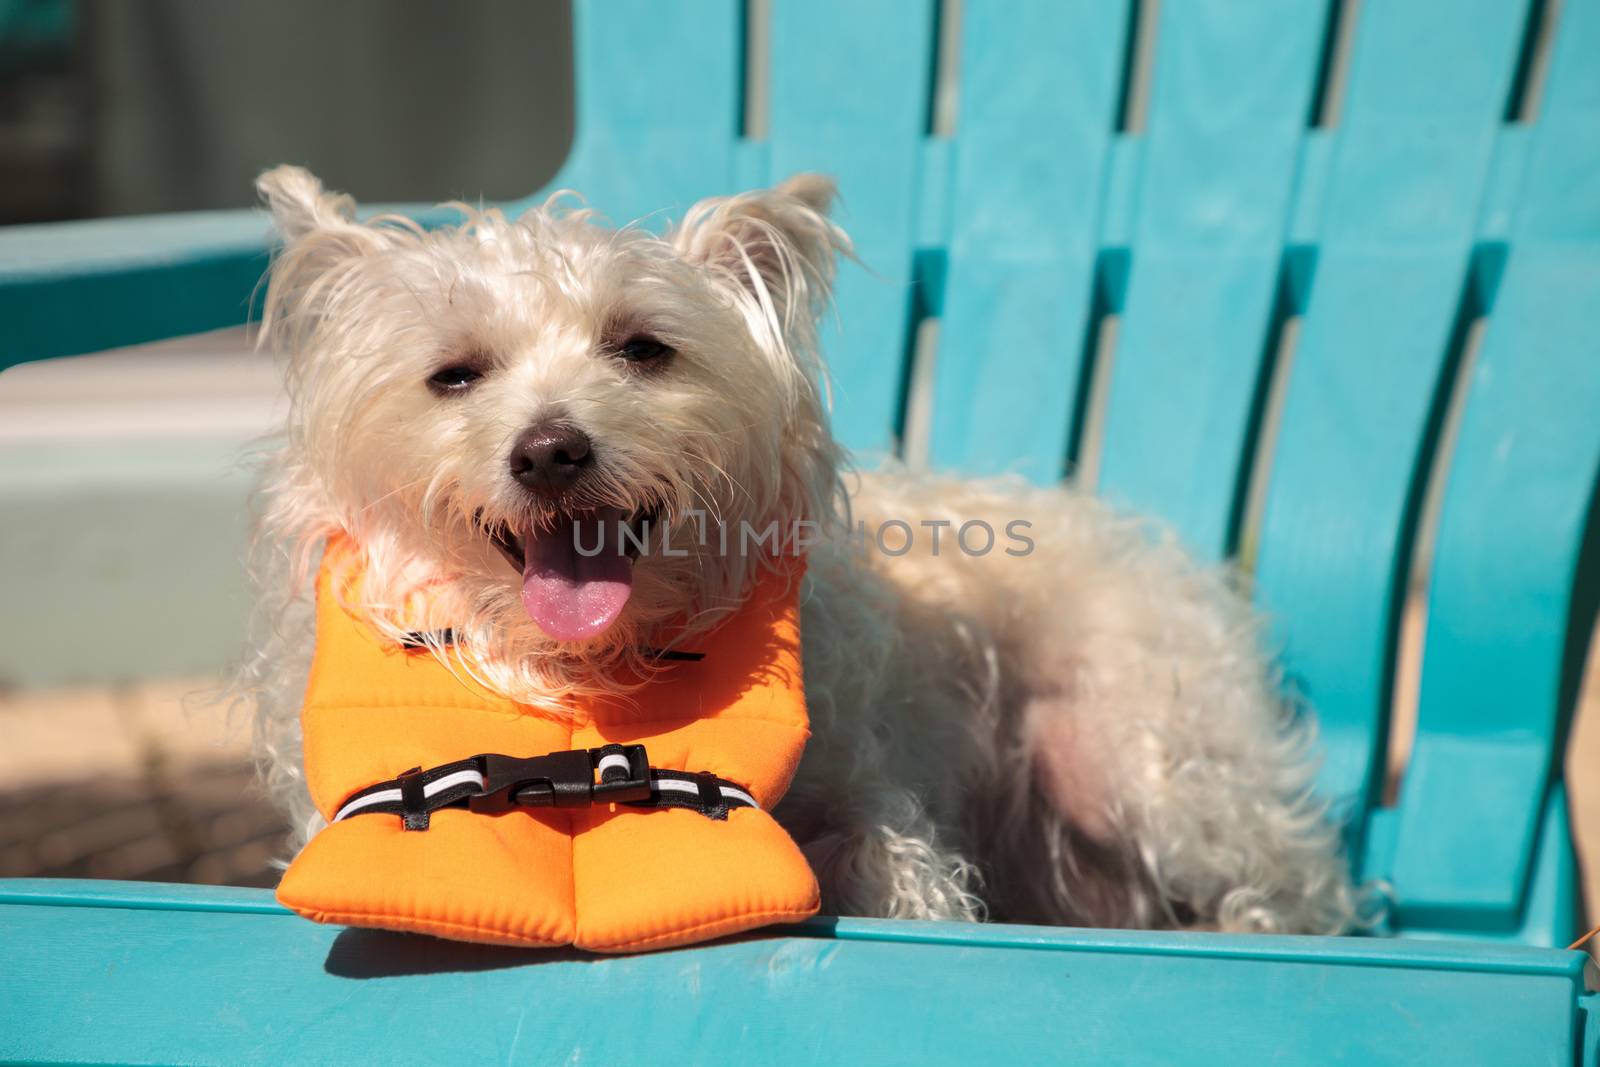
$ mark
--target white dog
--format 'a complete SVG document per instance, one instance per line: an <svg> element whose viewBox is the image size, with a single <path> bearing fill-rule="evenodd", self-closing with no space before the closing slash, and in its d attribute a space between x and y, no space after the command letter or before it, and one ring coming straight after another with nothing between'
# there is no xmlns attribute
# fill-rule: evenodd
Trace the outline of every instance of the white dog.
<svg viewBox="0 0 1600 1067"><path fill-rule="evenodd" d="M1221 576L1194 565L1171 540L1077 493L1004 481L965 482L899 470L849 476L828 428L814 328L847 237L828 219L832 182L805 174L772 189L700 202L666 236L600 226L590 211L548 203L513 220L458 204L464 224L427 233L403 218L354 221L354 204L289 166L265 174L258 184L286 243L271 272L264 331L290 362L287 443L272 461L264 541L278 565L263 579L270 626L245 679L257 704L257 737L272 792L292 812L301 842L320 825L300 779L298 707L312 640L305 591L323 539L342 530L364 555L361 611L381 633L410 631L399 609L421 587L435 588L457 644L443 661L516 700L557 713L572 693L607 691L670 624L684 647L736 606L768 558L726 546L704 529L814 531L802 602L804 674L814 736L778 816L814 864L827 912L869 916L1336 933L1359 921L1360 901L1340 857L1337 830L1311 795L1307 729L1295 726L1258 645L1256 619ZM578 555L562 540L615 519L665 531L675 553Z"/></svg>

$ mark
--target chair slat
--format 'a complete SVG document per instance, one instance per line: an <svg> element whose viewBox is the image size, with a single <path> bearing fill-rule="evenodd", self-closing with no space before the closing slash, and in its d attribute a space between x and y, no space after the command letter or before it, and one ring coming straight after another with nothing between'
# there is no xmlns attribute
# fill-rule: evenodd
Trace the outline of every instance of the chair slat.
<svg viewBox="0 0 1600 1067"><path fill-rule="evenodd" d="M1600 120L1600 4L1572 2L1563 13L1544 110L1535 132L1511 250L1472 381L1442 515L1432 585L1417 738L1404 782L1392 879L1402 920L1437 925L1509 926L1517 920L1539 830L1540 817L1576 692L1572 639L1585 637L1596 589L1573 589L1600 470ZM1574 613L1574 595L1588 601Z"/></svg>
<svg viewBox="0 0 1600 1067"><path fill-rule="evenodd" d="M1090 308L1104 172L1113 128L1129 18L1125 0L971 0L964 14L947 288L935 376L930 452L933 464L978 473L1014 469L1043 482L1061 476Z"/></svg>
<svg viewBox="0 0 1600 1067"><path fill-rule="evenodd" d="M1254 5L1211 0L1163 6L1156 38L1156 59L1129 287L1113 369L1098 488L1112 502L1164 516L1198 552L1220 557L1228 548L1229 528L1261 361L1272 340L1275 298L1297 162L1328 19L1326 0Z"/></svg>
<svg viewBox="0 0 1600 1067"><path fill-rule="evenodd" d="M770 80L770 181L807 169L832 174L841 187L840 221L850 233L861 263L841 266L833 314L823 336L835 391L835 433L848 447L867 452L888 450L900 406L912 302L912 261L917 220L920 154L926 130L936 11L934 0L896 0L863 4L847 0L783 0L774 4Z"/></svg>
<svg viewBox="0 0 1600 1067"><path fill-rule="evenodd" d="M654 229L701 197L735 191L735 150L743 98L742 5L739 0L695 0L671 5L645 0L578 0L574 5L576 136L569 160L551 186L573 188L618 224L650 218Z"/></svg>
<svg viewBox="0 0 1600 1067"><path fill-rule="evenodd" d="M1517 56L1527 5L1496 0L1418 0L1361 6L1343 122L1334 151L1315 278L1285 403L1264 518L1257 579L1261 600L1282 626L1290 672L1318 711L1326 757L1320 782L1328 796L1352 803L1357 819L1377 800L1390 679L1392 639L1417 497L1416 470L1426 468L1430 416L1435 416L1458 327L1477 214Z"/></svg>

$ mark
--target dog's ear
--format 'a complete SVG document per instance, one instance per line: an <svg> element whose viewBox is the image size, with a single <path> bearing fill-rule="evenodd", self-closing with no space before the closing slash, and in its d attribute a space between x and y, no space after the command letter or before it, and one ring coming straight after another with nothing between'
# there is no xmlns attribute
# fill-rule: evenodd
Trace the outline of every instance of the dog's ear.
<svg viewBox="0 0 1600 1067"><path fill-rule="evenodd" d="M312 328L325 311L331 288L327 283L337 272L351 268L367 254L381 249L388 238L383 230L355 221L356 202L348 195L326 192L321 182L307 170L296 166L281 166L262 173L255 185L285 243L273 262L263 316L263 339L275 336L292 348L299 346L291 331Z"/></svg>
<svg viewBox="0 0 1600 1067"><path fill-rule="evenodd" d="M256 188L284 242L284 250L272 269L274 282L287 282L292 274L295 286L306 286L333 269L381 246L384 238L380 230L355 220L356 201L347 194L327 192L318 178L302 167L285 165L266 171L257 179Z"/></svg>
<svg viewBox="0 0 1600 1067"><path fill-rule="evenodd" d="M293 242L316 230L348 226L353 223L356 203L349 195L326 192L320 180L303 167L283 165L264 172L257 178L256 189L263 203L269 211L278 230L286 242Z"/></svg>
<svg viewBox="0 0 1600 1067"><path fill-rule="evenodd" d="M834 181L826 176L807 173L791 177L774 188L728 197L707 198L694 205L671 237L675 246L687 260L727 271L752 293L786 334L794 328L796 315L804 315L808 327L822 309L830 295L838 254L850 255L849 239L827 216L837 193Z"/></svg>

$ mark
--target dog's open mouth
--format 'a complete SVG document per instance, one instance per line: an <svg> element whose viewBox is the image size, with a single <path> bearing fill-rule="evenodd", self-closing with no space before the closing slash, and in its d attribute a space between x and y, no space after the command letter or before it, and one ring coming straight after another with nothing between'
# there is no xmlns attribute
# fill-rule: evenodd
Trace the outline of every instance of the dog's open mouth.
<svg viewBox="0 0 1600 1067"><path fill-rule="evenodd" d="M558 640L583 640L604 633L622 613L632 593L634 561L647 538L653 514L648 512L629 513L620 508L604 507L563 514L552 526L538 526L519 532L504 523L489 529L494 544L522 574L521 600L528 615L547 635Z"/></svg>

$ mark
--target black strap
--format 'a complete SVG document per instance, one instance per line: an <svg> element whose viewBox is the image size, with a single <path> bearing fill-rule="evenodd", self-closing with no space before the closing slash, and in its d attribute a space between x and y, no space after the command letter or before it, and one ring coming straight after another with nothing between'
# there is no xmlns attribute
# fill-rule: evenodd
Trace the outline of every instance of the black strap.
<svg viewBox="0 0 1600 1067"><path fill-rule="evenodd" d="M644 746L613 744L594 749L560 751L529 759L486 753L423 770L417 767L395 778L370 785L347 798L334 817L335 822L360 814L400 814L405 830L427 830L432 812L451 807L466 807L477 813L493 814L519 807L567 807L615 803L643 809L687 808L714 820L725 820L732 808L758 806L754 798L738 784L706 772L694 773L650 767Z"/></svg>
<svg viewBox="0 0 1600 1067"><path fill-rule="evenodd" d="M420 765L402 774L397 780L400 791L400 805L404 829L410 831L428 830L431 812L428 806Z"/></svg>
<svg viewBox="0 0 1600 1067"><path fill-rule="evenodd" d="M701 652L673 649L662 649L650 647L642 647L638 649L648 657L659 661L672 662L699 662L705 658L705 654Z"/></svg>

